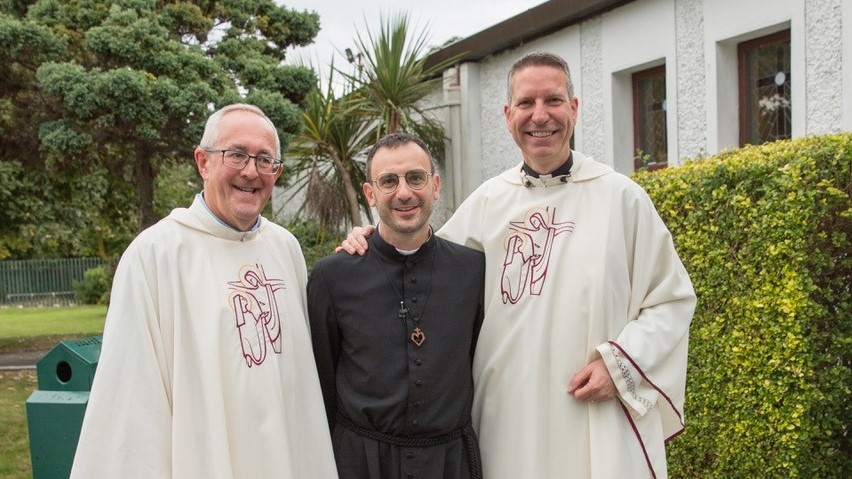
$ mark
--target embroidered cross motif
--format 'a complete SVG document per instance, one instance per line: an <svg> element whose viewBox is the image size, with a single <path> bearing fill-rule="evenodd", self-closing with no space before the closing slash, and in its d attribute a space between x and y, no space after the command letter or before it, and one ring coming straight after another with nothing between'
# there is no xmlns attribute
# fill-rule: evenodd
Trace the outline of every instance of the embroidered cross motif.
<svg viewBox="0 0 852 479"><path fill-rule="evenodd" d="M563 233L574 231L574 223L570 221L556 222L556 208L535 208L528 212L524 220L510 222L509 232L504 241L505 255L501 280L501 292L503 303L517 303L526 292L532 295L540 295L544 287L555 238Z"/></svg>
<svg viewBox="0 0 852 479"><path fill-rule="evenodd" d="M283 280L267 278L260 265L247 265L242 268L237 281L227 282L230 287L229 305L233 311L244 359L248 367L262 364L266 359L269 345L276 354L282 353L282 327L279 308L275 296L275 292L285 288Z"/></svg>

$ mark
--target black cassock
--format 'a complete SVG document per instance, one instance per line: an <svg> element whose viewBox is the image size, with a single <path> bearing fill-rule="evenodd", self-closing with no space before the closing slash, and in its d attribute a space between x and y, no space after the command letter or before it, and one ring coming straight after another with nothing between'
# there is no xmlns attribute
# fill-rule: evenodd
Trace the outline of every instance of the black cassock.
<svg viewBox="0 0 852 479"><path fill-rule="evenodd" d="M377 232L370 239L370 248L364 257L343 252L321 259L313 268L308 283L308 305L313 345L340 478L350 479L466 479L471 477L470 460L478 461L478 450L470 427L465 435L441 444L416 447L409 444L397 445L365 435L367 430L412 442L456 432L469 423L473 391L470 364L483 316L485 262L482 253L431 235L429 239L416 253L406 256L384 241Z"/></svg>

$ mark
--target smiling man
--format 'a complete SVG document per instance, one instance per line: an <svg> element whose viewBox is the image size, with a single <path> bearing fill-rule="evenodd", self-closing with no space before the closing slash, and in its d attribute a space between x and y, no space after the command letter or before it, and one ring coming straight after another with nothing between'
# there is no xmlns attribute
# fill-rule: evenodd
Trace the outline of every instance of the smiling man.
<svg viewBox="0 0 852 479"><path fill-rule="evenodd" d="M98 367L71 475L75 478L235 478L268 477L291 479L337 477L311 346L306 314L306 266L298 243L293 235L260 215L281 172L279 137L273 123L255 106L236 103L211 114L194 158L205 187L189 208L180 208L139 235L124 252L115 274Z"/></svg>
<svg viewBox="0 0 852 479"><path fill-rule="evenodd" d="M485 252L487 260L486 314L474 364L475 394L473 417L482 445L484 476L493 479L574 477L591 479L667 477L664 442L682 430L688 329L696 301L690 280L675 251L670 235L642 188L612 168L569 148L579 107L566 61L550 53L531 53L515 61L508 75L508 98L503 110L508 130L519 147L523 162L486 182L471 195L439 232L441 236Z"/></svg>
<svg viewBox="0 0 852 479"><path fill-rule="evenodd" d="M675 250L672 239L647 194L636 184L610 167L569 148L579 109L567 63L554 53L531 53L515 61L508 75L508 98L503 110L507 129L520 149L523 161L484 183L466 199L437 235L484 252L487 260L485 314L473 366L475 389L472 417L481 444L484 478L499 479L570 477L588 479L667 478L665 442L683 431L688 329L697 302L690 279ZM362 252L367 245L356 231L342 246L350 252Z"/></svg>
<svg viewBox="0 0 852 479"><path fill-rule="evenodd" d="M413 477L425 479L462 479L482 477L477 443L471 425L470 411L472 398L471 360L483 315L484 259L482 253L432 236L429 221L434 203L439 197L440 180L426 145L415 137L403 133L384 136L368 153L367 168L368 182L363 185L364 194L380 216L379 232L370 239L370 253L363 257L337 253L316 263L308 282L308 301L313 343L340 477L344 479L395 479Z"/></svg>
<svg viewBox="0 0 852 479"><path fill-rule="evenodd" d="M279 156L280 146L277 134L267 119L250 110L235 108L224 112L219 118L217 125L206 132L194 154L198 170L204 181L204 189L201 199L218 220L239 231L250 231L260 220L259 215L271 196L275 182L281 173Z"/></svg>
<svg viewBox="0 0 852 479"><path fill-rule="evenodd" d="M523 153L524 163L539 174L550 174L565 163L571 154L570 143L577 117L578 107L578 99L573 95L572 88L566 81L566 74L559 69L544 65L530 65L525 68L514 70L510 76L509 102L503 107L509 131Z"/></svg>

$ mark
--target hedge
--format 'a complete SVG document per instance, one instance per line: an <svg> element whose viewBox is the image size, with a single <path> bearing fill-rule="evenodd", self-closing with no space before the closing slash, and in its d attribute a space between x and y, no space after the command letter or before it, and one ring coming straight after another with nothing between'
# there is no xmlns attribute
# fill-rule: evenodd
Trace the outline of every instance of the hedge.
<svg viewBox="0 0 852 479"><path fill-rule="evenodd" d="M691 328L684 433L667 445L671 478L846 478L852 469L852 449L850 445L850 353L852 322L850 283L852 240L852 133L843 133L746 147L660 171L635 173L634 179L647 190L673 235L677 248L693 282L699 301Z"/></svg>

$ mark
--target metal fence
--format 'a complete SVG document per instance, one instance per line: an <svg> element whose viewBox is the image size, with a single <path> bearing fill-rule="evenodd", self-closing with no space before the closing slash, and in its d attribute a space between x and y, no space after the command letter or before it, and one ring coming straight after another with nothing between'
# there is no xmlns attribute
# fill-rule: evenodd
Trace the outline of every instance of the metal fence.
<svg viewBox="0 0 852 479"><path fill-rule="evenodd" d="M41 306L71 305L77 302L74 292L74 283L83 279L86 270L103 265L103 261L99 258L68 258L62 259L23 260L0 261L0 304L4 305Z"/></svg>

